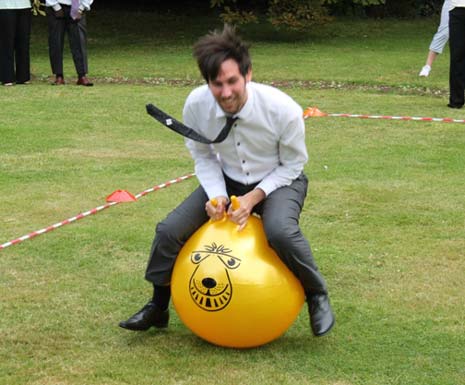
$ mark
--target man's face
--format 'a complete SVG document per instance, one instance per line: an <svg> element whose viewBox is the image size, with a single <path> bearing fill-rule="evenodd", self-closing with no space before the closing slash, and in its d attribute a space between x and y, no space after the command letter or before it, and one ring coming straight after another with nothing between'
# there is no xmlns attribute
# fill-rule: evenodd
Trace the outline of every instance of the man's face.
<svg viewBox="0 0 465 385"><path fill-rule="evenodd" d="M213 95L220 106L226 113L233 114L237 113L243 106L247 100L247 96L246 83L251 80L252 75L251 70L247 73L245 77L241 75L237 62L232 59L228 59L221 64L217 78L208 82L208 85Z"/></svg>

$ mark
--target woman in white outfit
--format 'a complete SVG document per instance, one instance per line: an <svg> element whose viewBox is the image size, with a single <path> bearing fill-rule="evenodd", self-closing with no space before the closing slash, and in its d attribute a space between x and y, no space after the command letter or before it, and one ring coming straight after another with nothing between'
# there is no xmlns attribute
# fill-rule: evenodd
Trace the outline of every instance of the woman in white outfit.
<svg viewBox="0 0 465 385"><path fill-rule="evenodd" d="M31 27L31 4L30 0L2 0L0 3L0 83L6 86L10 86L14 84L24 84L30 81L30 61L29 50Z"/></svg>
<svg viewBox="0 0 465 385"><path fill-rule="evenodd" d="M429 48L429 51L426 62L418 75L422 77L428 77L431 70L432 65L438 55L442 53L445 46L449 38L449 11L451 8L450 0L445 0L442 7L441 14L440 23L436 33L434 35Z"/></svg>

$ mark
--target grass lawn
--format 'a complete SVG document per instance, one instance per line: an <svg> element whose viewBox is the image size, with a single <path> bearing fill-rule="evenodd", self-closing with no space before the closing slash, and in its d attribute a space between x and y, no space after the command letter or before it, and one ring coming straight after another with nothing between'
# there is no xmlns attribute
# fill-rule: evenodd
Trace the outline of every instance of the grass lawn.
<svg viewBox="0 0 465 385"><path fill-rule="evenodd" d="M150 297L150 285L142 279L155 225L198 184L194 178L145 196L135 203L122 204L20 244L0 250L0 385L200 384L251 385L460 385L465 379L463 347L465 343L464 307L465 239L464 200L465 126L461 124L334 118L306 119L307 143L310 159L305 170L310 180L310 191L301 219L302 229L310 240L320 269L327 279L337 319L336 328L325 338L312 338L305 308L284 336L264 346L246 351L216 347L191 334L173 310L169 330L134 334L120 329L117 324L135 311ZM180 119L184 98L200 80L190 53L191 43L218 23L205 15L194 20L186 16L96 12L88 16L90 76L96 87L50 87L45 20L35 18L32 56L33 84L0 89L0 244L100 205L113 190L126 189L135 194L153 186L192 171L192 162L181 138L153 121L145 112L145 103L153 103ZM315 105L327 112L464 118L463 112L447 109L448 52L439 57L428 80L418 77L437 20L397 21L347 20L324 26L303 36L278 37L265 26L250 26L242 32L251 41L256 81L275 82L305 107ZM75 78L69 55L65 75L70 84Z"/></svg>

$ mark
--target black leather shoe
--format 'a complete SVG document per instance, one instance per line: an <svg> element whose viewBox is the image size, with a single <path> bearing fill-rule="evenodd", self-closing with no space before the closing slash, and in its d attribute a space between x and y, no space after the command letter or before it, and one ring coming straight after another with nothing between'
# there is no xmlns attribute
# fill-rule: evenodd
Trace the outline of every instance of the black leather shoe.
<svg viewBox="0 0 465 385"><path fill-rule="evenodd" d="M450 103L447 106L450 108L456 109L460 109L464 106L459 104L460 105L458 105Z"/></svg>
<svg viewBox="0 0 465 385"><path fill-rule="evenodd" d="M332 311L328 295L324 294L314 294L307 300L312 331L315 336L322 336L326 334L331 330L334 325L335 321L335 317Z"/></svg>
<svg viewBox="0 0 465 385"><path fill-rule="evenodd" d="M161 310L156 306L154 302L150 301L138 312L128 319L129 320L119 322L119 326L125 329L137 331L145 331L153 326L157 328L165 328L168 326L169 316L169 310Z"/></svg>

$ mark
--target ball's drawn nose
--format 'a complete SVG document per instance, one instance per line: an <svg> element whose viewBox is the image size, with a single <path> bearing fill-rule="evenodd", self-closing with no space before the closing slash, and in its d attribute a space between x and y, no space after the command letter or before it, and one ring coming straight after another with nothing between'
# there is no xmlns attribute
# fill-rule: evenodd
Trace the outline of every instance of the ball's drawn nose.
<svg viewBox="0 0 465 385"><path fill-rule="evenodd" d="M207 277L209 278L204 278L202 281L203 286L209 289L215 288L217 284L215 280L216 279L211 278Z"/></svg>

